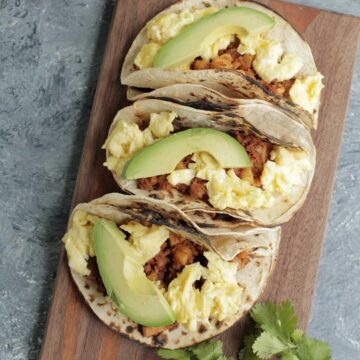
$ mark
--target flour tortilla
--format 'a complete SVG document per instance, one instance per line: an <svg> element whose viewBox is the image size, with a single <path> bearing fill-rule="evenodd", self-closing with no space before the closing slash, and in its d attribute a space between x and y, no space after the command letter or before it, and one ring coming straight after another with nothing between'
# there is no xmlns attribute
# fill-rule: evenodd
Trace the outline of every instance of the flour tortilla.
<svg viewBox="0 0 360 360"><path fill-rule="evenodd" d="M232 259L242 250L247 250L253 255L252 260L238 272L237 278L240 285L244 288L243 301L237 313L230 318L220 322L213 320L209 321L211 325L199 323L197 332L191 332L179 324L173 330L166 330L156 336L147 338L143 336L138 325L117 311L114 303L98 289L98 283L90 277L83 276L71 270L71 274L78 288L91 308L98 318L113 329L129 338L150 346L174 349L190 346L222 333L240 319L253 305L262 293L276 261L280 239L280 228L265 229L261 228L246 229L240 228L230 232L209 230L212 236L206 235L208 229L200 229L182 212L174 206L163 201L112 193L87 203L79 204L73 211L69 221L69 228L71 227L74 215L78 210L113 221L119 224L133 220L140 222L144 221L165 226L171 231L180 234L193 241L205 247L210 247L227 259Z"/></svg>
<svg viewBox="0 0 360 360"><path fill-rule="evenodd" d="M173 111L178 114L178 119L174 120L175 130L199 127L208 127L227 132L250 128L257 136L267 139L273 143L295 149L301 149L307 151L311 167L307 174L306 184L292 193L285 195L277 196L273 206L269 208L262 208L249 210L231 209L217 210L208 203L201 200L194 200L174 189L172 193L162 190L155 190L147 191L138 188L135 180L127 180L121 177L116 171L112 171L114 178L122 190L128 193L167 201L175 205L189 216L201 227L227 228L235 227L241 223L253 224L261 226L272 226L287 222L303 204L309 191L314 173L316 153L311 136L305 126L290 117L271 104L256 100L236 100L230 99L215 91L199 86L177 85L170 88L154 90L152 99L142 99L118 112L110 128L109 136L120 121L139 124L151 114L163 111Z"/></svg>
<svg viewBox="0 0 360 360"><path fill-rule="evenodd" d="M317 124L320 102L312 114L291 101L276 95L268 90L259 82L240 71L223 69L189 70L184 71L155 68L149 68L138 71L134 66L134 60L143 45L148 43L146 26L138 34L129 50L124 62L121 73L121 83L138 89L129 93L131 99L136 98L136 94L143 92L147 89L155 89L174 84L189 83L195 84L199 83L218 91L228 96L238 98L255 98L265 100L294 115L310 129L317 128ZM267 33L267 37L278 40L286 53L294 53L300 57L304 64L298 73L298 77L313 75L317 70L310 47L299 33L281 16L269 8L255 2L236 0L185 0L171 6L158 14L155 18L168 13L177 13L187 9L196 10L210 6L218 8L231 7L246 7L255 9L269 15L276 20L276 25Z"/></svg>

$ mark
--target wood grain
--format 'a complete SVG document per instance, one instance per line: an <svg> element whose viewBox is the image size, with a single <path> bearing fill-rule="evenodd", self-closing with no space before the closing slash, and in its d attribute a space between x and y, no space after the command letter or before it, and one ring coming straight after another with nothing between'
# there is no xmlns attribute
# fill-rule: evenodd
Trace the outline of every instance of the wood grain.
<svg viewBox="0 0 360 360"><path fill-rule="evenodd" d="M340 147L360 29L360 22L358 18L270 0L261 2L272 7L290 21L304 36L311 45L318 68L325 76L325 88L319 122L319 129L313 134L318 152L317 170L311 191L305 205L297 214L292 221L283 227L283 235L277 267L269 282L263 298L278 301L290 298L294 303L299 314L301 326L305 329L309 317L331 197L338 156ZM117 3L114 13L86 137L73 200L73 206L80 202L85 202L111 191L116 191L116 187L109 172L102 166L105 154L100 149L106 137L109 126L117 110L126 105L125 88L119 85L119 77L122 61L130 44L144 23L161 10L175 1L163 0L122 0ZM70 277L64 253L59 263L52 304L50 310L40 358L44 360L65 359L156 359L155 351L127 340L106 327L92 314L76 289ZM245 318L232 328L219 337L224 340L227 353L235 355L238 350L242 336L249 327L249 320Z"/></svg>

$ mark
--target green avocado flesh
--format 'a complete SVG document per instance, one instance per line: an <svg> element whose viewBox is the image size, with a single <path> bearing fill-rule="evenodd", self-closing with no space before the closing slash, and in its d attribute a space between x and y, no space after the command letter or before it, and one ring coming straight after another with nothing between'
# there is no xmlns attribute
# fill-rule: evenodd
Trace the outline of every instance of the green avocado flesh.
<svg viewBox="0 0 360 360"><path fill-rule="evenodd" d="M207 152L213 156L219 163L222 168L244 168L252 166L251 162L246 151L242 145L232 137L226 133L217 130L206 128L193 128L173 134L154 143L140 151L131 159L128 162L123 170L122 177L126 179L136 179L167 174L171 173L176 167L179 162L188 155L197 152Z"/></svg>
<svg viewBox="0 0 360 360"><path fill-rule="evenodd" d="M155 57L153 67L160 68L172 67L189 62L200 55L218 39L227 35L239 34L260 33L270 30L275 24L275 20L264 13L247 7L233 7L223 9L213 14L204 17L191 24L169 41L163 45Z"/></svg>
<svg viewBox="0 0 360 360"><path fill-rule="evenodd" d="M175 322L175 316L168 303L159 289L146 276L139 258L136 252L130 245L121 231L117 228L116 224L107 220L101 219L96 221L92 232L93 244L100 275L106 289L107 293L117 305L119 311L135 322L141 325L155 327L168 325Z"/></svg>

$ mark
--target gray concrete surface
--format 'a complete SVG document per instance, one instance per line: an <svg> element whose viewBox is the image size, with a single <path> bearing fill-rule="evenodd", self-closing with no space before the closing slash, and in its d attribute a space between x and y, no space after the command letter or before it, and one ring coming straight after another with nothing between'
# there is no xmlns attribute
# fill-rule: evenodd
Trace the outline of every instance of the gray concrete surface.
<svg viewBox="0 0 360 360"><path fill-rule="evenodd" d="M65 228L83 141L114 1L106 0L0 0L0 210L1 217L0 224L0 359L37 359L50 300L60 248L59 240ZM309 330L310 334L329 341L333 351L333 359L339 360L360 359L360 194L360 88L360 55L353 83L350 104L331 211ZM360 0L304 0L296 2L360 16Z"/></svg>

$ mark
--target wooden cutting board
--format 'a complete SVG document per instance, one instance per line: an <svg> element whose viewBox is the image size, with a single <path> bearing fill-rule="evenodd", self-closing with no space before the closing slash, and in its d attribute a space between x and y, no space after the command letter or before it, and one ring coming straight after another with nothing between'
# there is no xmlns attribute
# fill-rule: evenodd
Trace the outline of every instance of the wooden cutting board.
<svg viewBox="0 0 360 360"><path fill-rule="evenodd" d="M325 88L318 130L313 134L318 152L316 173L310 194L304 206L289 223L283 226L283 234L278 262L262 299L277 301L288 299L292 300L300 316L300 324L305 329L309 318L328 212L333 188L334 178L342 135L360 30L360 19L316 9L270 0L261 2L272 7L290 21L304 36L311 46L318 68L325 76ZM129 47L138 32L147 21L164 8L176 1L170 0L120 0L115 8L84 147L73 200L73 206L80 202L85 202L117 189L110 173L102 165L105 153L101 149L107 134L109 126L117 110L127 105L125 90L118 82L122 62ZM53 299L49 315L40 358L44 360L65 359L148 359L156 359L155 351L128 340L103 325L91 312L72 282L64 253L62 253L58 268ZM247 327L248 319L244 319L219 337L224 341L227 354L235 355L239 348L242 336Z"/></svg>

